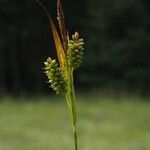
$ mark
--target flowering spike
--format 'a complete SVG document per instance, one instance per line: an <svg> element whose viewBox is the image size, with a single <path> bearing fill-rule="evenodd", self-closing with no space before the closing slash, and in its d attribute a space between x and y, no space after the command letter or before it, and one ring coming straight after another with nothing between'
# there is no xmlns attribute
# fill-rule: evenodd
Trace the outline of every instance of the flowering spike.
<svg viewBox="0 0 150 150"><path fill-rule="evenodd" d="M69 66L72 66L74 70L75 69L79 67L81 63L83 58L84 48L83 49L84 44L83 39L79 38L79 33L77 32L76 31L74 35L72 35L72 40L69 40L68 43L68 48L67 52L68 56L68 62Z"/></svg>
<svg viewBox="0 0 150 150"><path fill-rule="evenodd" d="M44 69L49 81L48 81L51 85L51 86L56 93L62 95L66 94L67 88L67 82L62 71L60 67L58 67L58 64L55 59L53 60L49 57L46 62L44 62L45 67Z"/></svg>

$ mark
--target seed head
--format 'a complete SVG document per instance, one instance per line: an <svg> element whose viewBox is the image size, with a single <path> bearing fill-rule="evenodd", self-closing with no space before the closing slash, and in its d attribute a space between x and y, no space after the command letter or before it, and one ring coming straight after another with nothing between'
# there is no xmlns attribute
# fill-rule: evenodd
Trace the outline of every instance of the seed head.
<svg viewBox="0 0 150 150"><path fill-rule="evenodd" d="M75 69L79 67L83 59L84 47L83 49L84 44L83 39L79 38L79 33L77 32L74 33L76 34L72 35L72 40L69 40L68 43L68 48L67 52L68 58L68 64L71 66Z"/></svg>
<svg viewBox="0 0 150 150"><path fill-rule="evenodd" d="M45 68L44 68L46 76L47 74L48 80L48 81L53 89L56 93L62 95L66 94L67 88L67 82L65 78L64 74L61 69L58 65L58 64L55 59L53 60L49 57L45 63L44 61Z"/></svg>

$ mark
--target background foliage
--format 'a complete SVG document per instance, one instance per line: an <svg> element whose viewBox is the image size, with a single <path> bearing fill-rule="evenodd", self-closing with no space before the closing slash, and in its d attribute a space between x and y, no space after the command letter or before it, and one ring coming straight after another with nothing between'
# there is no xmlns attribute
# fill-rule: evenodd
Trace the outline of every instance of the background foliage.
<svg viewBox="0 0 150 150"><path fill-rule="evenodd" d="M77 30L81 33L81 36L85 38L86 44L86 54L84 64L75 76L76 84L79 88L102 88L106 87L117 88L133 89L146 92L150 89L150 63L149 59L150 55L149 48L150 50L150 21L149 17L150 11L150 0L116 0L112 1L108 0L62 0L66 18L67 26L70 31L70 34ZM0 92L18 93L24 91L26 92L43 91L49 90L47 84L45 84L46 79L43 73L42 67L44 62L48 56L55 56L54 46L49 27L47 18L35 0L31 1L21 0L23 1L15 0L1 0L0 3ZM45 0L45 2L50 11L53 16L56 16L56 0Z"/></svg>

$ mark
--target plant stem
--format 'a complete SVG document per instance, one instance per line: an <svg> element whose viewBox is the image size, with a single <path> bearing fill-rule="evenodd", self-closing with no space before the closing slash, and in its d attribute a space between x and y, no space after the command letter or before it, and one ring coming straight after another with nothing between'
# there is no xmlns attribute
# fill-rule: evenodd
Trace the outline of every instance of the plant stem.
<svg viewBox="0 0 150 150"><path fill-rule="evenodd" d="M78 150L78 146L77 133L77 123L76 108L76 101L74 88L73 77L73 69L68 66L68 70L67 74L68 80L68 91L66 97L70 113L70 115L72 122L73 133L74 143L74 149L77 150Z"/></svg>
<svg viewBox="0 0 150 150"><path fill-rule="evenodd" d="M74 88L73 77L73 71L71 71L71 81L72 79L71 84L71 94L72 98L71 96L72 100L73 114L73 134L74 138L75 150L78 150L78 146L77 135L77 123L76 108L76 101Z"/></svg>

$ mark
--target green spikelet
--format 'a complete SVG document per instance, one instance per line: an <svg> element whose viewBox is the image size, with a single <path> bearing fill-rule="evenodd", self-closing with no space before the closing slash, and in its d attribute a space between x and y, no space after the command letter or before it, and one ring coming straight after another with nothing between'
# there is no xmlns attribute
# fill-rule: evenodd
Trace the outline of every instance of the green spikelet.
<svg viewBox="0 0 150 150"><path fill-rule="evenodd" d="M77 69L80 65L82 61L83 58L84 48L83 49L84 44L83 39L79 38L79 33L77 32L76 31L74 35L72 35L72 40L69 40L68 43L68 48L67 52L68 56L68 62L71 67L73 67L73 69Z"/></svg>
<svg viewBox="0 0 150 150"><path fill-rule="evenodd" d="M44 62L45 67L44 69L49 81L48 81L53 89L55 91L57 92L55 93L62 95L66 94L67 88L67 82L62 71L58 65L58 64L55 59L53 60L49 57L46 62Z"/></svg>

